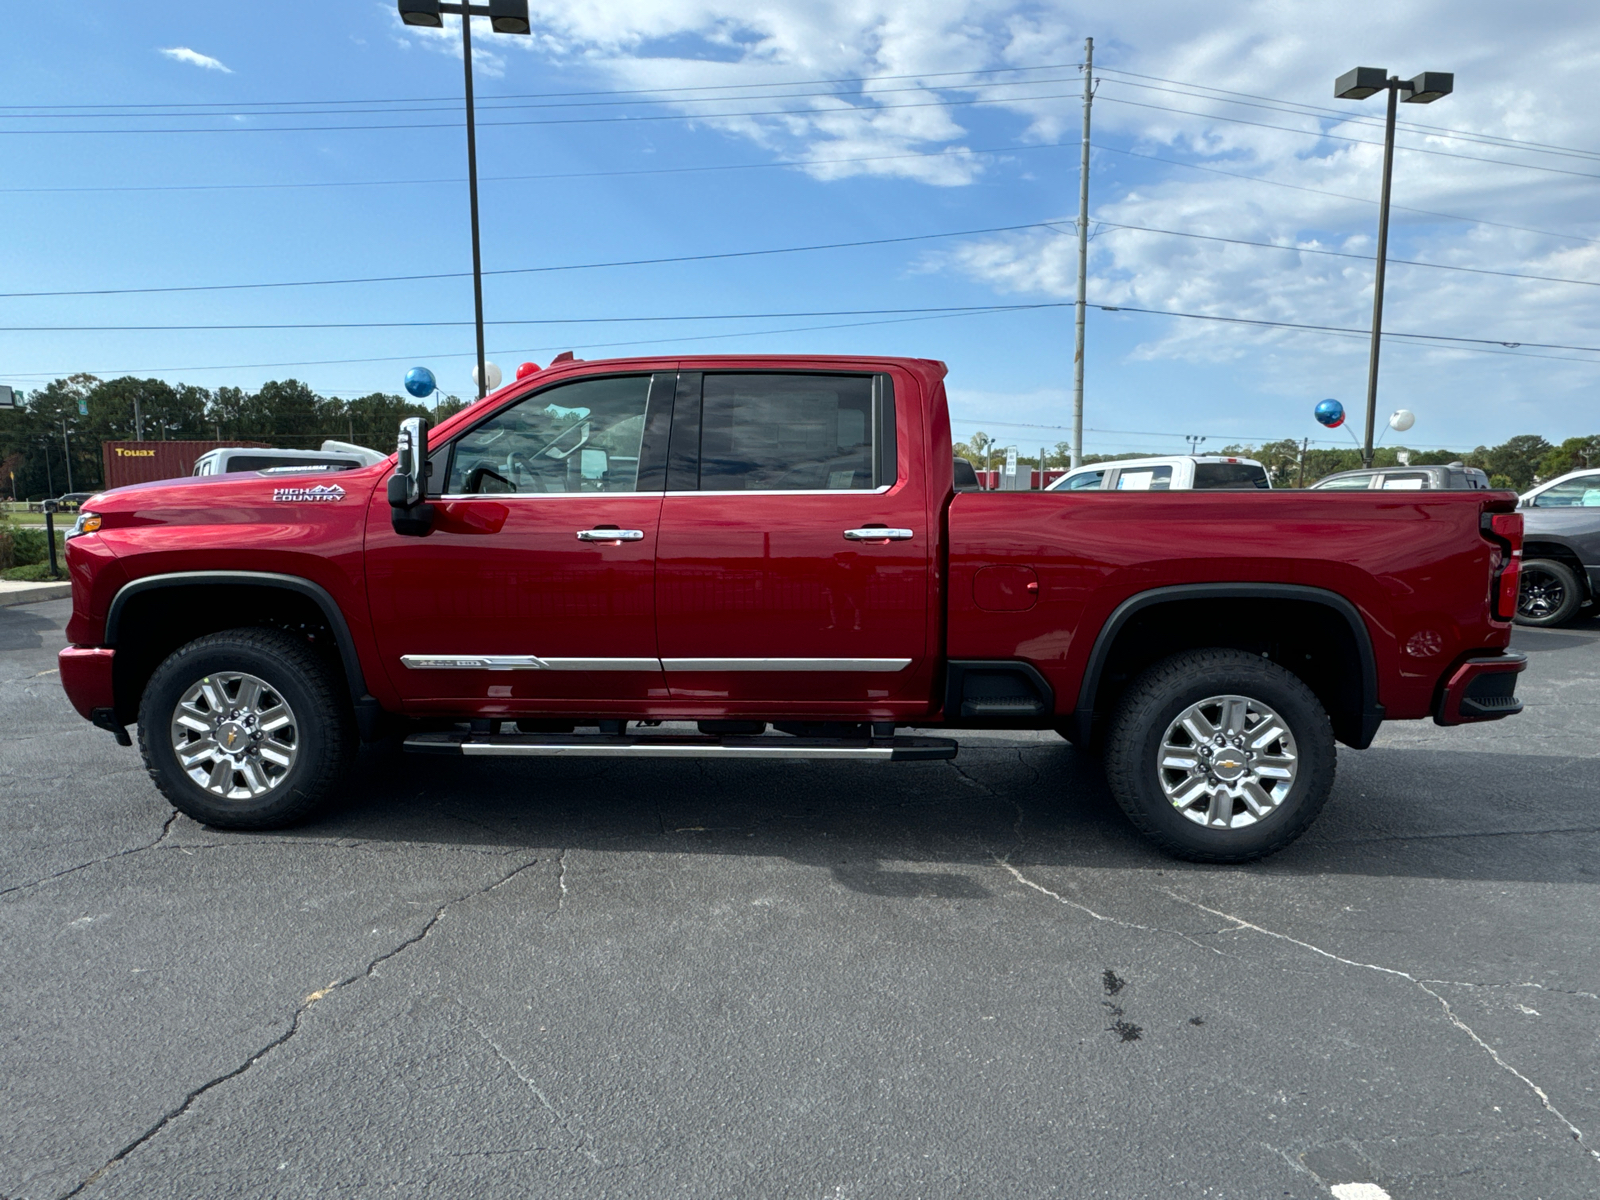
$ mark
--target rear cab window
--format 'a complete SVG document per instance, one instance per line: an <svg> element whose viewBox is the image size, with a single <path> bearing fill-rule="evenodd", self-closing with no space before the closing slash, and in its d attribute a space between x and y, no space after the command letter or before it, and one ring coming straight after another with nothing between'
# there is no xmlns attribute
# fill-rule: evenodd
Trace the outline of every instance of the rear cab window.
<svg viewBox="0 0 1600 1200"><path fill-rule="evenodd" d="M1366 473L1360 473L1322 481L1317 486L1317 490L1368 490L1371 486L1373 475Z"/></svg>
<svg viewBox="0 0 1600 1200"><path fill-rule="evenodd" d="M1098 489L1102 487L1106 472L1103 468L1089 471L1082 471L1067 475L1054 485L1051 490L1083 490Z"/></svg>
<svg viewBox="0 0 1600 1200"><path fill-rule="evenodd" d="M1220 489L1247 489L1270 490L1270 483L1264 468L1255 464L1202 462L1196 464L1193 488L1197 490Z"/></svg>
<svg viewBox="0 0 1600 1200"><path fill-rule="evenodd" d="M1381 486L1383 490L1423 490L1429 488L1429 475L1423 472L1385 474L1381 479Z"/></svg>

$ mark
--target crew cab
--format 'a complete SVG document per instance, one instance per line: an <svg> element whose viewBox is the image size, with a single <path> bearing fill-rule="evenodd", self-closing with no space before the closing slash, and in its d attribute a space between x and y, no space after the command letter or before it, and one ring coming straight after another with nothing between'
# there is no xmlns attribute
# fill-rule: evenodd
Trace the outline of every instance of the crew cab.
<svg viewBox="0 0 1600 1200"><path fill-rule="evenodd" d="M156 786L182 811L213 826L266 829L305 818L339 786L359 741L400 737L406 752L445 756L625 756L906 761L952 759L960 730L1054 729L1083 750L1103 753L1110 788L1134 825L1171 854L1232 862L1278 850L1309 826L1333 785L1336 742L1365 749L1384 720L1491 721L1520 711L1514 683L1526 660L1507 649L1516 600L1521 518L1511 493L1319 493L1272 491L956 492L942 362L909 358L721 357L571 361L523 377L438 424L404 421L397 453L378 465L327 476L226 475L123 487L88 502L66 547L74 598L60 678L78 712L129 745L131 723Z"/></svg>

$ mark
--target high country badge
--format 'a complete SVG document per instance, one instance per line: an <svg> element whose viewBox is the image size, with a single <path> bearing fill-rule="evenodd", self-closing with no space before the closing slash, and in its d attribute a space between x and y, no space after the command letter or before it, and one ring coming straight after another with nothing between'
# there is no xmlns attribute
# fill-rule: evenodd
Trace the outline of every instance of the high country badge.
<svg viewBox="0 0 1600 1200"><path fill-rule="evenodd" d="M345 491L340 485L319 485L312 487L282 487L273 489L273 501L278 502L302 502L325 503L342 501L345 497Z"/></svg>

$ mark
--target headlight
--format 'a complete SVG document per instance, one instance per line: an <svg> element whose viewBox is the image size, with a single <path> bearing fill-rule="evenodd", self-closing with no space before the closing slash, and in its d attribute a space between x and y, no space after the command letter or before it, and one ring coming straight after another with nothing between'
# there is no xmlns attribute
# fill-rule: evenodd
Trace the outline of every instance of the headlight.
<svg viewBox="0 0 1600 1200"><path fill-rule="evenodd" d="M80 511L73 527L64 535L68 539L84 534L96 532L102 527L102 516L88 511Z"/></svg>

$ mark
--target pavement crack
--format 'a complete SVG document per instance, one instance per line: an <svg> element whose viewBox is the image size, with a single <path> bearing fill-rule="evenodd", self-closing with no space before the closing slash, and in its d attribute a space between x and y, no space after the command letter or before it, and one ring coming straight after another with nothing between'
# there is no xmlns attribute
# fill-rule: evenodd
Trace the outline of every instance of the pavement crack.
<svg viewBox="0 0 1600 1200"><path fill-rule="evenodd" d="M1592 1000L1600 1001L1600 994L1581 990L1560 988L1535 982L1505 982L1485 983L1440 979L1424 979L1419 981L1423 984L1481 989L1535 989L1553 994L1573 996Z"/></svg>
<svg viewBox="0 0 1600 1200"><path fill-rule="evenodd" d="M1086 905L1067 898L1027 877L1010 862L1008 857L995 856L996 863L1011 874L1019 883L1052 899L1065 906L1081 912L1097 921L1144 932L1164 934L1177 937L1199 948L1220 956L1229 957L1216 947L1206 945L1190 935L1181 931L1146 925L1120 919L1096 911Z"/></svg>
<svg viewBox="0 0 1600 1200"><path fill-rule="evenodd" d="M295 1010L285 1031L259 1048L244 1062L190 1091L179 1104L167 1112L77 1185L59 1196L57 1200L65 1200L78 1195L97 1182L134 1152L152 1140L190 1110L199 1099L220 1085L243 1075L293 1038L299 1032L304 1017L318 1001L354 983L374 977L377 968L425 939L451 907L461 902L496 890L536 864L536 859L523 864L491 883L445 901L417 933L369 961L364 969L309 993Z"/></svg>
<svg viewBox="0 0 1600 1200"><path fill-rule="evenodd" d="M1491 1045L1462 1020L1443 996L1428 985L1431 981L1423 980L1403 970L1344 957L1293 936L1272 930L1206 905L1168 889L1163 889L1174 899L1217 917L1234 922L1236 930L1245 930L1289 943L1340 964L1372 971L1407 981L1436 1001L1451 1024L1464 1033L1499 1066L1514 1076L1533 1092L1542 1106L1565 1126L1574 1140L1593 1160L1600 1161L1600 1151L1588 1147L1584 1133L1558 1110L1541 1087L1511 1064Z"/></svg>
<svg viewBox="0 0 1600 1200"><path fill-rule="evenodd" d="M559 869L557 882L559 887L558 906L558 912L564 908L569 890L566 882L568 849L564 848L560 853L558 860Z"/></svg>
<svg viewBox="0 0 1600 1200"><path fill-rule="evenodd" d="M573 1128L573 1119L561 1112L535 1080L529 1077L482 1026L474 1020L465 1006L456 1001L466 1018L468 1024L490 1048L498 1058L534 1096L547 1111L561 1130L574 1140L572 1150L588 1159L597 1166L604 1166L592 1148L592 1139L586 1134Z"/></svg>
<svg viewBox="0 0 1600 1200"><path fill-rule="evenodd" d="M29 882L0 889L0 896L33 888L86 869L122 858L159 848L170 833L174 823L181 814L175 808L162 824L160 834L152 841L144 845L127 849L73 866Z"/></svg>

